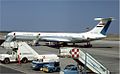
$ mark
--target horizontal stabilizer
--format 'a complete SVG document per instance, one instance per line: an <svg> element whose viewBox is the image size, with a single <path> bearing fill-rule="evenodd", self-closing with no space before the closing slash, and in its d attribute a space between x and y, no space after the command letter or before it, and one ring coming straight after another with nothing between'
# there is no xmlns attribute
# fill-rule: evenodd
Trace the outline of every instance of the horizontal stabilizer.
<svg viewBox="0 0 120 74"><path fill-rule="evenodd" d="M111 18L95 18L94 20L100 21L103 20L109 20L107 21L112 20L116 20L112 18L114 17L109 17Z"/></svg>

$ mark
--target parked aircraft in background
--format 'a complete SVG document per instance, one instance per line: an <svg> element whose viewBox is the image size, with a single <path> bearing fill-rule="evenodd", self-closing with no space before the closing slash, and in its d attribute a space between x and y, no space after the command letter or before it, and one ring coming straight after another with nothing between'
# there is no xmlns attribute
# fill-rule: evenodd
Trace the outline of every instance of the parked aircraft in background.
<svg viewBox="0 0 120 74"><path fill-rule="evenodd" d="M34 43L37 43L38 41L42 41L55 42L57 44L62 43L64 45L68 43L87 43L87 45L85 46L92 47L92 44L91 46L90 41L92 41L102 39L106 37L106 33L110 24L113 19L111 17L109 18L96 18L94 19L100 22L91 30L87 32L81 33L52 33L36 32L14 32L8 33L7 37L6 35L6 40L4 41L8 42L16 40L34 40Z"/></svg>

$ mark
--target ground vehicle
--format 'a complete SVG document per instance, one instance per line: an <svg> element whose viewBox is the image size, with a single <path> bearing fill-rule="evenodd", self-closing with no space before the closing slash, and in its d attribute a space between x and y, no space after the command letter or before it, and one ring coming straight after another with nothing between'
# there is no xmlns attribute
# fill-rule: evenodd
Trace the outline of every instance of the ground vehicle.
<svg viewBox="0 0 120 74"><path fill-rule="evenodd" d="M65 73L63 74L79 74L79 72L77 66L70 64L71 65L67 65L65 68L63 72Z"/></svg>
<svg viewBox="0 0 120 74"><path fill-rule="evenodd" d="M32 69L36 70L40 70L43 66L43 65L48 64L54 63L53 64L57 62L59 63L59 57L55 54L44 54L42 55L38 55L36 59L38 59L33 61L32 62Z"/></svg>
<svg viewBox="0 0 120 74"><path fill-rule="evenodd" d="M60 70L60 68L59 63L53 63L51 64L45 64L42 69L42 71L47 72L59 72Z"/></svg>
<svg viewBox="0 0 120 74"><path fill-rule="evenodd" d="M47 61L49 62L36 61L32 61L32 69L35 70L41 70L42 69L44 65L49 64L58 64L59 66L59 62L54 62L56 61L51 62Z"/></svg>
<svg viewBox="0 0 120 74"><path fill-rule="evenodd" d="M55 54L46 54L40 55L26 43L24 42L14 42L10 43L12 42L3 43L5 44L5 46L13 47L12 48L11 52L10 52L6 54L0 54L0 61L3 61L4 63L15 62L19 60L20 61L24 62L25 63L29 61L30 59L30 61L35 60L39 59L37 60L43 59L42 63L43 62L50 62L51 60L51 62L55 61L59 61L59 57Z"/></svg>
<svg viewBox="0 0 120 74"><path fill-rule="evenodd" d="M15 62L19 60L20 61L24 63L26 63L26 62L34 60L35 56L35 52L36 53L38 52L34 51L35 50L31 48L27 43L23 42L8 42L4 43L5 45L6 46L8 47L6 48L10 48L13 49L9 52L5 54L0 54L0 61L5 62L3 63Z"/></svg>
<svg viewBox="0 0 120 74"><path fill-rule="evenodd" d="M33 57L34 55L31 52L28 52L28 53L27 52L22 53L21 51L20 55L18 56L18 54L17 51L11 51L11 52L7 52L6 54L0 54L0 61L6 64L10 63L10 62L15 62L18 61L18 59L19 59L20 61L24 63L27 63L28 61L33 60L35 58ZM18 57L20 57L18 58ZM19 58L20 58L20 59Z"/></svg>

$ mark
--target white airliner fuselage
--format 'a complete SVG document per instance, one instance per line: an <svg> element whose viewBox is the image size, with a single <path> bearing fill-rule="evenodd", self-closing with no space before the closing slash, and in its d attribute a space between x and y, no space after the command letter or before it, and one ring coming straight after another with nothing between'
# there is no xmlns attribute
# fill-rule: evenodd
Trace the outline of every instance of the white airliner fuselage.
<svg viewBox="0 0 120 74"><path fill-rule="evenodd" d="M87 42L87 40L88 38L92 40L96 40L97 38L97 40L103 38L107 36L100 34L95 34L87 32L83 33L51 33L37 32L14 32L7 34L10 36L11 34L11 36L15 34L15 39L20 40L34 40L39 39L41 41L46 41L61 42Z"/></svg>

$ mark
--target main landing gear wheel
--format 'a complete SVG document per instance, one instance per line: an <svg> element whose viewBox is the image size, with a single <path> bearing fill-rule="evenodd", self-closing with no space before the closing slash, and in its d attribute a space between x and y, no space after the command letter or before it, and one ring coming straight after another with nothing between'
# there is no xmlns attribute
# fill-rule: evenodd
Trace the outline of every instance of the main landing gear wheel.
<svg viewBox="0 0 120 74"><path fill-rule="evenodd" d="M89 43L91 42L87 42L87 45L84 45L84 47L89 47L87 48L92 47L92 44Z"/></svg>
<svg viewBox="0 0 120 74"><path fill-rule="evenodd" d="M92 47L92 45L90 43L90 38L87 38L87 45L83 45L86 47Z"/></svg>
<svg viewBox="0 0 120 74"><path fill-rule="evenodd" d="M64 42L60 45L63 46L67 46L67 44L68 43Z"/></svg>

